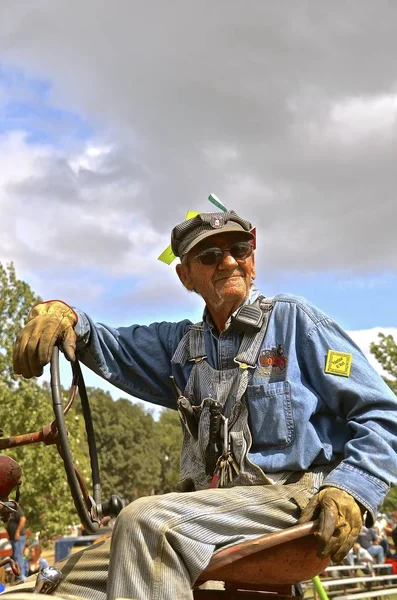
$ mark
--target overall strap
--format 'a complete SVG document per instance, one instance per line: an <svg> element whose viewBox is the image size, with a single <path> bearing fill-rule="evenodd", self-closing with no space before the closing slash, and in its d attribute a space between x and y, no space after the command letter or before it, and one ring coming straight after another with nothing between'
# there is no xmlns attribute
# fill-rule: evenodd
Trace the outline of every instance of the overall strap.
<svg viewBox="0 0 397 600"><path fill-rule="evenodd" d="M191 326L180 342L170 362L183 365L189 361L194 361L198 362L204 358L206 358L205 351L204 325L202 321Z"/></svg>
<svg viewBox="0 0 397 600"><path fill-rule="evenodd" d="M189 342L189 361L200 362L207 357L205 347L204 323L202 322L193 326L190 331Z"/></svg>
<svg viewBox="0 0 397 600"><path fill-rule="evenodd" d="M262 326L259 332L253 334L249 333L244 334L238 353L234 360L239 365L241 369L246 369L248 368L255 369L257 360L267 329L271 312L273 308L274 302L272 297L264 298L263 296L260 300L260 306L263 312L263 321Z"/></svg>

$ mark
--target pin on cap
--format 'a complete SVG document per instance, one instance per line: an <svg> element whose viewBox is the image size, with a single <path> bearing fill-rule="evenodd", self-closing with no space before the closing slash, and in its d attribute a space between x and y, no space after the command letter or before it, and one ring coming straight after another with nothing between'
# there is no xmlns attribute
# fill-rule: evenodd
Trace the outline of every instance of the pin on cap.
<svg viewBox="0 0 397 600"><path fill-rule="evenodd" d="M212 228L217 229L222 228L224 225L224 219L222 219L222 217L218 215L214 215L210 220L210 224Z"/></svg>

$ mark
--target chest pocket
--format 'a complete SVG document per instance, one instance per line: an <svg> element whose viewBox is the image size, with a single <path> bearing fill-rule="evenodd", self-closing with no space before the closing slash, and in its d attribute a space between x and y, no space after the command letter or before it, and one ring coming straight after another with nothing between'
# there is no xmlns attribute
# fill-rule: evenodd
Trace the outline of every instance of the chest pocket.
<svg viewBox="0 0 397 600"><path fill-rule="evenodd" d="M250 385L247 389L247 393L249 412L249 423L253 441L252 448L253 451L259 451L270 448L284 448L289 446L293 443L295 435L295 429L293 417L290 386L289 382L284 381L282 382Z"/></svg>

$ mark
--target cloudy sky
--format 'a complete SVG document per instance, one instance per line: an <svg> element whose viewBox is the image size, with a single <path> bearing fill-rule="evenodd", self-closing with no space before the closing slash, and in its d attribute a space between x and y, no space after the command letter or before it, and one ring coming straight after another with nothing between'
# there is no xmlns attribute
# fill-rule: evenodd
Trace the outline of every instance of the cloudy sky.
<svg viewBox="0 0 397 600"><path fill-rule="evenodd" d="M85 310L97 320L116 325L188 318L199 320L202 308L199 299L182 290L173 269L156 260L169 242L169 231L190 210L211 211L207 196L214 192L228 208L234 209L258 227L258 284L265 294L289 292L307 297L349 330L365 351L380 328L397 335L396 297L397 285L396 197L397 117L397 4L386 0L290 1L250 0L201 0L118 0L112 3L95 0L2 0L0 24L0 262L14 261L18 272L43 298L60 298Z"/></svg>

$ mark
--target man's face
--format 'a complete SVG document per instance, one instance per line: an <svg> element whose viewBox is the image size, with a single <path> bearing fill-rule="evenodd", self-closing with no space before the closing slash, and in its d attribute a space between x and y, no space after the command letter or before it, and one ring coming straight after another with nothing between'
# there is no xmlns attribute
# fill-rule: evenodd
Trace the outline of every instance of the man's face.
<svg viewBox="0 0 397 600"><path fill-rule="evenodd" d="M210 266L204 265L195 257L204 250L215 247L225 250L229 249L233 244L247 240L246 236L230 232L211 236L192 249L183 260L181 265L177 265L177 272L182 282L188 290L194 290L202 296L208 306L215 309L223 304L232 304L236 308L242 304L248 297L251 281L255 279L255 263L254 254L243 260L237 260L228 252L224 252L222 260L218 265Z"/></svg>

